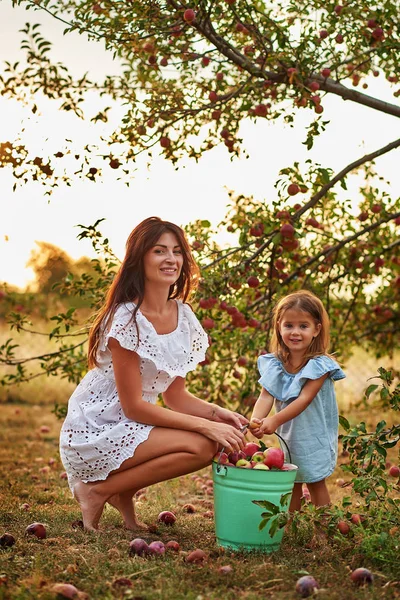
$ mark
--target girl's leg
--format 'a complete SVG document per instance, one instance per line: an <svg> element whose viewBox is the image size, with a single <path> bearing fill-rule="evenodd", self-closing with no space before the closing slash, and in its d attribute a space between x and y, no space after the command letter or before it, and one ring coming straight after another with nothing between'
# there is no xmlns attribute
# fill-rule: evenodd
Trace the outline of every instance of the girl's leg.
<svg viewBox="0 0 400 600"><path fill-rule="evenodd" d="M295 483L294 486L293 490L290 504L289 508L289 512L299 511L301 509L302 487L302 483Z"/></svg>
<svg viewBox="0 0 400 600"><path fill-rule="evenodd" d="M86 483L80 482L74 487L74 494L81 507L85 530L96 530L106 501L114 495L130 492L131 496L139 489L166 480L196 471L210 464L217 450L217 443L202 435L194 432L156 427L151 432L147 441L142 443L136 450L133 457L125 461L118 470L112 472L105 481L91 482Z"/></svg>
<svg viewBox="0 0 400 600"><path fill-rule="evenodd" d="M322 481L311 483L307 483L307 486L310 492L311 502L316 506L324 506L329 505L331 501L329 493L326 484L325 479L321 480Z"/></svg>

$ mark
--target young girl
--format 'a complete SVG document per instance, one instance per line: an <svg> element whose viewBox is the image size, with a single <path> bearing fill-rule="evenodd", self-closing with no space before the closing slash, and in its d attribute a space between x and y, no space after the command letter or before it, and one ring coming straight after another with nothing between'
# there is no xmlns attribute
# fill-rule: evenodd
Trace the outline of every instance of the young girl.
<svg viewBox="0 0 400 600"><path fill-rule="evenodd" d="M245 441L241 428L249 422L245 417L197 398L185 388L185 375L204 359L208 338L187 302L198 278L198 272L182 229L174 224L152 216L138 225L129 236L124 260L108 292L105 304L98 314L89 336L89 370L70 398L67 416L61 430L60 451L70 487L81 508L85 530L96 530L106 501L119 510L127 527L133 530L143 526L136 518L133 499L138 490L149 485L198 470L210 464L220 445L238 450L244 447ZM156 402L160 393L167 407Z"/></svg>
<svg viewBox="0 0 400 600"><path fill-rule="evenodd" d="M259 381L263 388L254 407L250 423L252 433L259 439L266 434L278 433L288 445L292 463L298 466L297 474L289 510L301 510L302 483L306 483L313 503L318 507L331 503L325 480L334 470L337 458L338 422L338 412L333 381L343 379L345 375L337 363L327 353L329 345L329 318L320 300L307 290L300 290L281 299L275 308L273 319L273 335L270 349L272 353L258 357L258 367L261 377ZM275 415L268 416L275 401ZM289 457L284 446L286 462Z"/></svg>

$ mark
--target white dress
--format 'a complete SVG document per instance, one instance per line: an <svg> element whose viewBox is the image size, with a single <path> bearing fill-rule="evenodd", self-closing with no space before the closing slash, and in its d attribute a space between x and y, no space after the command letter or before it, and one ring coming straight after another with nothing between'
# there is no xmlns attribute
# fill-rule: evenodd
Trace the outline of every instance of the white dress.
<svg viewBox="0 0 400 600"><path fill-rule="evenodd" d="M204 359L208 344L208 337L189 305L176 300L178 307L178 324L175 330L167 334L158 334L149 320L138 310L136 317L139 333L139 341L136 326L132 319L133 303L119 304L109 329L101 335L98 354L99 366L89 371L77 387L69 400L67 416L62 426L60 436L60 456L68 477L68 481L71 491L78 481L94 481L106 479L110 472L120 467L125 460L132 457L138 445L147 439L153 426L132 421L124 415L117 392L111 353L108 347L109 337L115 338L122 347L136 352L140 358L140 370L142 382L142 396L145 401L155 404L159 394L165 391L177 376L184 377Z"/></svg>

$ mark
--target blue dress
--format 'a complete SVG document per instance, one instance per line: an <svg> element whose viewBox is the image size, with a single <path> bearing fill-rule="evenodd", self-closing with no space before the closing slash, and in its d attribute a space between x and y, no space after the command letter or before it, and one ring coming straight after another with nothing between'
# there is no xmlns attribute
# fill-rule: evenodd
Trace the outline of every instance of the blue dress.
<svg viewBox="0 0 400 600"><path fill-rule="evenodd" d="M331 475L335 468L337 459L338 435L338 410L333 381L342 379L346 376L336 361L325 355L315 357L309 360L299 372L293 374L286 371L281 361L273 354L266 354L259 357L257 363L260 376L259 383L275 398L275 411L279 412L298 397L305 383L309 380L315 380L329 373L320 390L308 407L296 417L278 427L277 432L284 440L290 449L290 458L284 443L285 460L298 466L296 482L312 483L317 482Z"/></svg>

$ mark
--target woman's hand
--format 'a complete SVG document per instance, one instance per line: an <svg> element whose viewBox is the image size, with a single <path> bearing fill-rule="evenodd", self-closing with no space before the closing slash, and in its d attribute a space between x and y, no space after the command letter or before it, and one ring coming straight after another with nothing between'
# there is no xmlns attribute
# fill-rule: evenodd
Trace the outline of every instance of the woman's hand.
<svg viewBox="0 0 400 600"><path fill-rule="evenodd" d="M239 451L243 449L246 442L244 433L235 427L235 426L220 422L209 421L206 428L202 433L206 436L220 444L220 446L225 448L227 452L234 451Z"/></svg>
<svg viewBox="0 0 400 600"><path fill-rule="evenodd" d="M228 410L219 406L213 405L211 419L215 422L224 423L232 425L237 429L241 429L245 425L249 423L248 419L239 413Z"/></svg>

